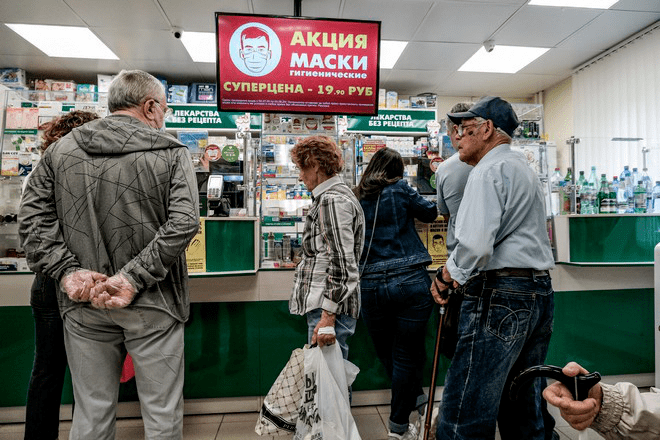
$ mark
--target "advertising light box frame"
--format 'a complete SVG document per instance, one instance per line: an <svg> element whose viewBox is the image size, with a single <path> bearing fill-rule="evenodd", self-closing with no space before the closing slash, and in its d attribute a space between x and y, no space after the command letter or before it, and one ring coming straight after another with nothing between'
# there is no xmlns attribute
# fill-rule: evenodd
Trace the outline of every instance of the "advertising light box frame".
<svg viewBox="0 0 660 440"><path fill-rule="evenodd" d="M242 14L216 12L216 71L218 88L217 103L219 111L313 114L342 114L372 116L378 113L379 60L380 50L380 21Z"/></svg>

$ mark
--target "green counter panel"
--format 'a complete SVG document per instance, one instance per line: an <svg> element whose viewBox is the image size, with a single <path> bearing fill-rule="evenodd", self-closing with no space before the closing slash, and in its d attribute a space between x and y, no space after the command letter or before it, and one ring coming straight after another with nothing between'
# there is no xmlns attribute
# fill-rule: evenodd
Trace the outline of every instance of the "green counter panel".
<svg viewBox="0 0 660 440"><path fill-rule="evenodd" d="M206 230L206 238L207 272L221 272L251 270L256 270L254 248L255 238L255 224L253 220L242 221L238 220L207 220L205 224Z"/></svg>
<svg viewBox="0 0 660 440"><path fill-rule="evenodd" d="M569 218L570 238L570 262L575 263L617 263L654 262L653 249L660 240L660 216L653 216L623 215L621 216L603 216L573 217Z"/></svg>
<svg viewBox="0 0 660 440"><path fill-rule="evenodd" d="M603 375L650 373L655 371L654 358L654 294L653 289L561 292L555 294L555 311L554 331L547 360L548 364L563 366L569 361L576 361L590 371L598 371Z"/></svg>
<svg viewBox="0 0 660 440"><path fill-rule="evenodd" d="M185 355L186 371L184 395L188 399L265 395L294 348L303 346L306 341L307 327L305 317L289 315L287 301L266 301L237 303L193 303L185 334ZM654 372L653 309L653 293L651 289L597 292L560 292L556 294L555 330L551 343L547 363L562 366L570 360L576 360L590 370L597 370L605 375ZM0 372L5 378L0 395L0 407L24 406L32 363L34 344L34 330L30 307L26 306L0 307L0 334L4 335L0 353ZM377 358L364 323L359 319L355 335L351 338L349 359L362 370L354 383L354 391L386 389L390 386L382 366ZM425 386L430 382L431 363L438 318L436 310L429 324L426 337L427 364L425 370ZM137 399L135 380L120 386L120 401L132 401ZM449 361L441 356L437 384L442 386ZM66 379L62 403L72 403L70 378Z"/></svg>

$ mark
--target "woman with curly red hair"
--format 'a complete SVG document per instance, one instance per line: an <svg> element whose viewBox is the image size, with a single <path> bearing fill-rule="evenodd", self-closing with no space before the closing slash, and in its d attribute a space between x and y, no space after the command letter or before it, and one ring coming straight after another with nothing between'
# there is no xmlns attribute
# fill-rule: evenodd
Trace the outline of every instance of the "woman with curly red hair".
<svg viewBox="0 0 660 440"><path fill-rule="evenodd" d="M318 342L319 346L330 345L338 341L344 358L348 357L347 338L354 333L360 307L360 293L358 265L364 240L364 216L359 201L338 174L343 169L343 160L340 150L331 138L324 136L310 136L297 143L291 151L292 160L300 170L300 177L314 197L306 218L302 241L303 258L295 270L293 293L289 303L289 309L292 314L306 315L308 326L308 343ZM320 332L319 328L332 328Z"/></svg>

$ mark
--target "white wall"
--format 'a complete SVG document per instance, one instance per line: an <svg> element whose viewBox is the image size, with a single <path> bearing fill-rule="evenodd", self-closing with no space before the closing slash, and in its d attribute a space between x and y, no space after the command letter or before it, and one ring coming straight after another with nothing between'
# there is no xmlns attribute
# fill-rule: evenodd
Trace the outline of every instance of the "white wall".
<svg viewBox="0 0 660 440"><path fill-rule="evenodd" d="M587 170L594 164L599 174L606 173L609 180L614 175L619 175L625 164L642 170L642 147L651 149L647 157L648 172L653 180L660 180L660 23L654 29L640 34L635 39L573 75L572 86L574 117L574 135L581 139L576 148L576 169ZM614 141L613 138L644 138L640 141Z"/></svg>
<svg viewBox="0 0 660 440"><path fill-rule="evenodd" d="M557 145L557 166L561 168L563 176L570 165L570 152L566 142L574 133L573 118L572 80L570 77L553 87L544 91L542 102L544 106L544 116L545 132L548 137L548 141L553 142Z"/></svg>

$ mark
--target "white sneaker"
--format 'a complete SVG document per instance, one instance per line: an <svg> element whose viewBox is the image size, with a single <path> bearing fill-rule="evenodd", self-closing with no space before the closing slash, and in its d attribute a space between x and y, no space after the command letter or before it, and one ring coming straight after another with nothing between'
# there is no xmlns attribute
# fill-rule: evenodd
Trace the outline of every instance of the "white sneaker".
<svg viewBox="0 0 660 440"><path fill-rule="evenodd" d="M388 433L388 440L418 440L420 431L416 423L411 423L408 425L408 429L404 434L399 434L391 432Z"/></svg>

